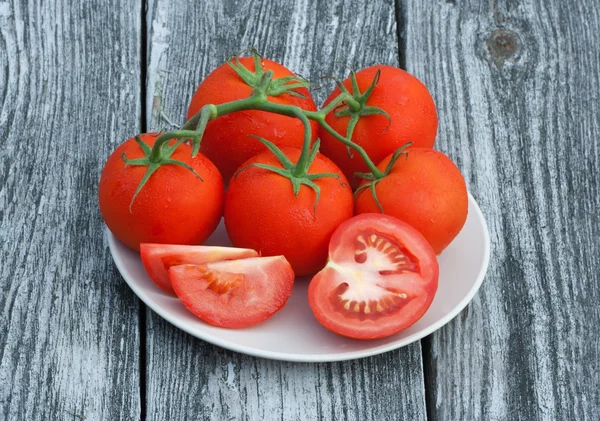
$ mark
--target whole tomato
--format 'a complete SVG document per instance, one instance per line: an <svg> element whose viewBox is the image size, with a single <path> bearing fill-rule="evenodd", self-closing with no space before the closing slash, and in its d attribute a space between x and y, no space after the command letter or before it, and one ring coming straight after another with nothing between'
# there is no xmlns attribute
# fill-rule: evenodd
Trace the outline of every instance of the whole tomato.
<svg viewBox="0 0 600 421"><path fill-rule="evenodd" d="M226 184L235 171L243 162L266 149L259 141L247 135L252 135L268 139L279 147L302 147L304 136L304 126L299 119L258 110L246 110L221 116L209 122L203 136L200 151L212 161L219 169ZM198 113L204 105L211 104L216 105L249 97L253 89L226 63L217 68L204 79L193 96L187 114L188 119ZM305 97L301 98L287 93L277 96L268 96L269 101L278 104L297 106L307 111L316 111L316 106L307 88L299 88L294 90ZM281 64L267 59L262 59L263 69L274 71L274 79L293 76L293 73ZM253 58L239 58L240 63L254 73L255 67ZM311 125L313 142L317 136L317 124L313 121Z"/></svg>
<svg viewBox="0 0 600 421"><path fill-rule="evenodd" d="M102 172L99 184L99 199L100 211L107 226L118 239L132 249L139 250L140 243L162 243L191 245L203 243L216 228L222 215L224 196L224 186L218 170L207 158L200 154L192 159L190 146L181 144L169 158L181 161L191 166L202 179L202 181L188 169L173 164L163 165L154 172L132 202L133 195L149 167L145 166L126 165L121 158L124 153L129 160L146 157L134 137L123 142L109 157ZM158 133L140 134L141 140L151 147L155 143Z"/></svg>
<svg viewBox="0 0 600 421"><path fill-rule="evenodd" d="M468 195L465 181L456 165L443 153L432 149L422 148L407 148L408 156L397 160L390 173L378 182L375 188L377 196L385 214L398 218L417 229L427 240L437 254L441 253L459 233L466 221L468 209ZM380 212L369 187L357 193L355 203L355 214ZM386 169L391 159L391 154L377 166L382 172ZM360 186L365 185L368 181L363 181Z"/></svg>
<svg viewBox="0 0 600 421"><path fill-rule="evenodd" d="M232 177L228 189L225 204L225 226L232 242L236 247L253 248L265 256L284 255L290 263L297 276L314 274L324 266L327 258L329 238L340 224L353 216L353 196L345 178L337 166L322 154L317 154L308 174L323 173L332 173L339 174L340 178L321 178L313 181L320 187L320 198L315 209L316 191L303 184L295 198L291 180L269 170L251 166ZM242 165L246 166L255 163L283 168L272 152L268 151L255 156ZM300 150L293 148L282 148L282 152L294 163L298 161Z"/></svg>
<svg viewBox="0 0 600 421"><path fill-rule="evenodd" d="M376 76L377 71L381 70L379 81L366 101L366 105L380 108L389 114L391 121L381 114L361 116L353 131L352 141L364 148L373 162L379 162L409 141L415 146L433 148L438 126L438 119L435 104L427 88L415 77L405 71L395 67L383 65L378 65L361 70L355 74L361 94L365 92ZM335 162L350 181L355 172L367 172L368 168L360 156L356 152L351 159L346 146L337 140L324 129L320 127L321 152ZM326 116L326 122L341 135L346 136L350 116L337 117L333 111ZM325 101L324 107L342 92L337 87ZM351 77L342 83L353 94Z"/></svg>

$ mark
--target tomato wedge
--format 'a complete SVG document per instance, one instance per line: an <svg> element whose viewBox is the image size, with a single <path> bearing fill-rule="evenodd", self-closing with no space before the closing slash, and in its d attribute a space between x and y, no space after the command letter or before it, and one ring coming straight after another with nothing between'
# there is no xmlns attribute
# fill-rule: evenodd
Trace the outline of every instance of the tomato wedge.
<svg viewBox="0 0 600 421"><path fill-rule="evenodd" d="M177 265L188 264L204 264L224 260L229 260L253 257L259 256L256 250L230 247L199 246L177 245L164 244L142 243L140 246L140 253L143 264L149 276L156 285L164 291L175 296L175 292L172 287L169 279L168 272L169 267Z"/></svg>
<svg viewBox="0 0 600 421"><path fill-rule="evenodd" d="M308 290L310 307L318 321L332 331L351 338L368 339L387 337L407 328L420 319L429 307L437 290L439 269L434 251L422 235L411 226L395 218L379 214L361 214L341 224L334 233L329 244L329 261L325 268L312 279Z"/></svg>
<svg viewBox="0 0 600 421"><path fill-rule="evenodd" d="M255 325L269 318L283 307L291 295L295 277L291 266L284 256L260 257L218 262L204 265L189 265L173 266L168 270L171 283L177 295L188 310L206 322L219 327L240 328Z"/></svg>

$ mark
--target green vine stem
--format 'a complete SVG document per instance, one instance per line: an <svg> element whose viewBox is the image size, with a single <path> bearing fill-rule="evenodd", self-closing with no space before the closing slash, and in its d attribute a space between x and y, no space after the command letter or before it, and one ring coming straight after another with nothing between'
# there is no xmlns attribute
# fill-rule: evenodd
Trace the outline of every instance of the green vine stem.
<svg viewBox="0 0 600 421"><path fill-rule="evenodd" d="M242 65L236 57L226 61L252 89L251 95L247 98L217 105L213 104L206 105L177 130L160 135L147 155L148 171L137 190L136 195L152 173L162 164L182 164L169 158L175 148L165 146L175 139L183 140L192 139L192 157L198 153L201 141L208 122L226 114L247 110L259 110L300 119L305 129L302 151L297 164L293 166L284 165L286 173L294 185L294 194L301 183L313 188L312 180L319 178L318 174L307 175L309 168L318 150L318 143L311 149L311 131L310 120L314 121L335 138L360 155L371 172L368 177L373 180L379 180L387 175L377 168L364 149L351 140L355 125L362 116L377 114L385 115L389 120L389 115L383 110L365 104L379 78L379 71L369 88L363 94L359 91L354 72L351 72L353 92L349 92L339 80L335 81L342 92L320 111L308 111L297 106L280 104L269 101L269 97L287 94L303 97L296 89L311 86L311 83L298 76L292 76L274 79L274 74L272 70L263 71L260 56L253 50L255 69L254 73ZM338 116L350 116L346 136L339 134L326 121L326 116L333 111ZM278 148L270 142L261 139L259 140L272 151Z"/></svg>
<svg viewBox="0 0 600 421"><path fill-rule="evenodd" d="M358 173L354 174L359 178L368 181L356 189L355 194L356 196L362 191L368 188L370 189L372 196L381 213L384 214L384 210L377 196L376 189L377 184L385 177L391 173L395 164L403 155L408 159L408 152L405 150L412 145L412 142L408 142L393 153L390 160L383 173L383 177L377 178L373 173Z"/></svg>
<svg viewBox="0 0 600 421"><path fill-rule="evenodd" d="M337 132L326 122L325 117L338 106L349 98L349 94L343 92L331 102L328 106L317 112L305 110L299 107L268 102L268 98L264 98L252 96L246 99L240 100L218 105L206 105L181 128L183 129L191 127L196 123L199 122L196 132L201 137L208 122L220 116L233 112L251 109L265 111L297 118L301 119L305 125L310 125L309 120L315 121L329 133L338 140L356 151L363 159L371 172L378 178L382 178L384 175L376 166L363 148ZM306 150L307 135L305 136L303 151ZM310 145L310 136L307 141ZM197 153L196 149L193 150Z"/></svg>
<svg viewBox="0 0 600 421"><path fill-rule="evenodd" d="M384 177L384 173L380 171L370 158L364 149L352 141L348 138L341 135L334 130L325 120L324 115L321 119L315 119L326 131L342 143L358 152L361 157L364 161L373 175L378 179L382 178Z"/></svg>

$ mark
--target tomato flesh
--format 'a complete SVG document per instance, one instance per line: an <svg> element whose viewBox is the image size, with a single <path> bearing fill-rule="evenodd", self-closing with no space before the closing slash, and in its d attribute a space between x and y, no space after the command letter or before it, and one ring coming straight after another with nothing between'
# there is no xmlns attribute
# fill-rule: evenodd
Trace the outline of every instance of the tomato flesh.
<svg viewBox="0 0 600 421"><path fill-rule="evenodd" d="M371 339L389 336L407 328L419 320L429 307L437 289L439 269L434 251L421 234L409 225L390 216L375 214L361 214L341 224L332 237L329 247L329 261L326 267L313 278L309 287L309 302L315 316L322 325L339 334L358 339Z"/></svg>
<svg viewBox="0 0 600 421"><path fill-rule="evenodd" d="M195 315L210 324L221 327L234 328L241 328L255 325L268 319L283 307L291 295L295 277L292 267L282 255L272 257L259 257L219 262L202 265L184 265L174 266L169 269L169 276L174 290L186 308Z"/></svg>
<svg viewBox="0 0 600 421"><path fill-rule="evenodd" d="M173 245L165 244L141 243L140 246L140 253L143 264L149 276L152 280L160 289L169 294L174 296L176 295L169 279L168 271L171 266L187 264L193 264L200 265L225 260L230 260L254 257L259 256L255 250L249 249L230 247L202 246Z"/></svg>

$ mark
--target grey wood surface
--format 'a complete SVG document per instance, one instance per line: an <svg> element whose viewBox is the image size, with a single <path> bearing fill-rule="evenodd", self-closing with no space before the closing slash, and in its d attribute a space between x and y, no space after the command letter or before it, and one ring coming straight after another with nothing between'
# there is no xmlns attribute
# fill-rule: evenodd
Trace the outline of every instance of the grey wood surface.
<svg viewBox="0 0 600 421"><path fill-rule="evenodd" d="M333 419L374 420L600 420L600 231L599 227L600 67L600 5L597 0L560 1L556 0L402 0L274 1L99 0L85 1L0 0L0 217L0 421L26 420ZM356 68L378 63L403 65L427 84L438 105L440 124L437 147L456 160L488 221L493 248L490 269L478 295L460 316L424 341L377 357L334 364L292 364L253 358L214 347L177 330L140 304L112 264L97 206L97 182L105 159L117 145L140 130L166 128L183 121L189 99L200 80L229 54L256 45L264 54L317 82L322 74L345 75L344 63ZM314 97L320 105L332 86L325 81Z"/></svg>
<svg viewBox="0 0 600 421"><path fill-rule="evenodd" d="M403 10L406 24L406 62L409 70L421 77L432 91L441 117L437 147L451 155L459 164L488 221L493 246L491 264L486 280L468 310L424 342L429 418L437 420L600 420L600 287L598 273L600 246L599 214L600 76L600 4L597 0L561 1L446 1L408 0Z"/></svg>
<svg viewBox="0 0 600 421"><path fill-rule="evenodd" d="M0 2L0 253L0 420L139 420L139 302L117 272L104 239L96 192L100 171L107 156L123 139L139 131L140 102L140 3L134 0L75 2L19 1Z"/></svg>
<svg viewBox="0 0 600 421"><path fill-rule="evenodd" d="M229 352L195 339L148 311L146 383L147 418L154 420L194 419L231 420L302 420L325 419L378 420L406 419L419 420L426 418L420 343L377 357L337 364L295 364L263 360ZM398 64L398 46L394 4L389 1L352 1L320 2L317 8L308 2L280 1L223 2L215 0L198 4L183 0L176 1L158 0L149 3L147 111L151 130L169 126L169 121L183 122L190 99L200 80L223 61L226 56L250 46L257 46L265 56L278 61L315 82L323 75L346 75L345 64L358 68L377 63ZM316 94L316 103L321 104L333 86L327 82Z"/></svg>

